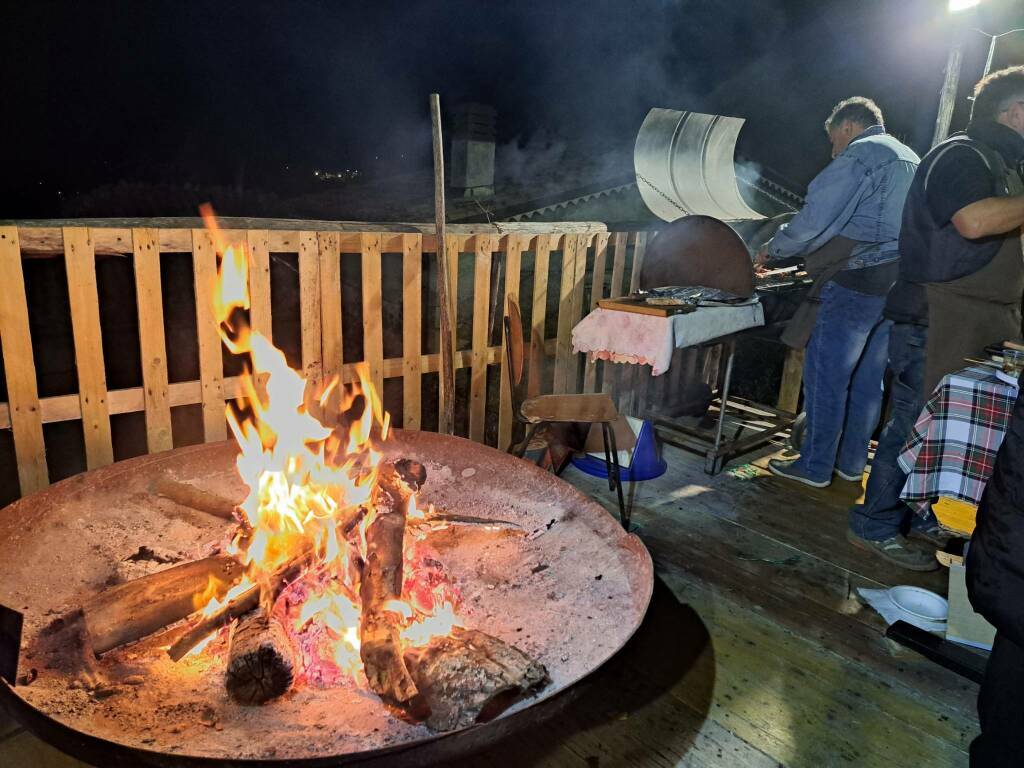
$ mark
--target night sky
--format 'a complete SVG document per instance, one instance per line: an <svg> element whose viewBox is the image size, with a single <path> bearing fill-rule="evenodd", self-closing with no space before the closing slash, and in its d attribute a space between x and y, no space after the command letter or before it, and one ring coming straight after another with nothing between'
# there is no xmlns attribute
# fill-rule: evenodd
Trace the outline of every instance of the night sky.
<svg viewBox="0 0 1024 768"><path fill-rule="evenodd" d="M497 107L499 143L532 151L563 143L571 152L631 151L637 128L652 105L747 117L740 150L802 186L829 158L822 123L835 101L853 94L873 96L883 107L890 130L924 151L931 136L942 73L953 29L943 0L861 0L801 2L570 0L406 2L39 2L7 3L2 33L4 183L0 195L0 217L58 216L69 197L118 181L247 186L285 196L310 189L312 170L356 168L374 179L430 166L429 92L440 91L443 108L475 100ZM967 43L965 89L980 75L988 40L972 28L995 32L1024 25L1019 2L990 0L976 16L961 21Z"/></svg>

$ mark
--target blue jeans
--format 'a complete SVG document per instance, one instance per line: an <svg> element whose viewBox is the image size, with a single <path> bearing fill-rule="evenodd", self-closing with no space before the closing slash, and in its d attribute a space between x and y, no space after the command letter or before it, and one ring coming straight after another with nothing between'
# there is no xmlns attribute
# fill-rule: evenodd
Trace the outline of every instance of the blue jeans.
<svg viewBox="0 0 1024 768"><path fill-rule="evenodd" d="M804 409L806 413L806 433L795 468L814 481L830 481L835 467L850 475L861 475L866 464L868 445L879 419L887 354L889 323L881 317L886 298L857 292L829 282L820 294L822 302L806 352L804 371Z"/></svg>
<svg viewBox="0 0 1024 768"><path fill-rule="evenodd" d="M891 407L889 419L880 437L868 481L864 503L851 508L849 515L849 529L862 538L881 541L896 536L911 518L912 512L899 498L907 477L897 464L897 458L911 431L924 405L922 390L926 353L927 327L895 322L889 333L889 369L891 373ZM924 523L925 519L917 518L914 522Z"/></svg>

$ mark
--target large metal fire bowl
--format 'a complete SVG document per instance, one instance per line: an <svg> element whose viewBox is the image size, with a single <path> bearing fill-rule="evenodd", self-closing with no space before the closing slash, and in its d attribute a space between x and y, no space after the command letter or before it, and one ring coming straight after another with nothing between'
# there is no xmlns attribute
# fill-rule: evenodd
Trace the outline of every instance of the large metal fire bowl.
<svg viewBox="0 0 1024 768"><path fill-rule="evenodd" d="M301 686L280 699L261 707L241 707L229 701L223 688L224 654L207 652L173 664L163 651L179 630L171 630L104 655L87 676L46 667L34 644L41 627L106 587L167 566L145 559L129 559L146 546L158 559L168 553L184 561L202 556L228 532L226 522L150 494L150 483L162 473L240 501L245 491L234 470L235 444L230 442L194 446L125 461L63 481L0 510L0 604L25 613L19 675L39 674L30 685L0 686L0 700L28 729L68 753L102 766L169 766L340 765L387 761L388 765L415 764L441 756L448 758L538 719L551 704L539 706L596 669L626 643L643 619L653 588L652 561L639 539L624 532L605 509L566 483L531 464L467 440L433 434L394 431L387 454L412 458L426 465L429 479L419 498L443 511L511 522L514 526L455 525L428 535L464 598L463 618L466 626L482 629L520 647L546 665L552 681L537 697L521 702L493 722L442 735L402 718L374 695L352 684L323 689Z"/></svg>

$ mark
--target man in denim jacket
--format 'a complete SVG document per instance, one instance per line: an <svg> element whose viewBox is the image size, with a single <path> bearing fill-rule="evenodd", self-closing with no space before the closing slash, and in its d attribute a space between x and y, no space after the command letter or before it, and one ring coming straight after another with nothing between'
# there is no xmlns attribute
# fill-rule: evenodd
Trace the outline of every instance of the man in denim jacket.
<svg viewBox="0 0 1024 768"><path fill-rule="evenodd" d="M804 407L808 422L800 457L794 461L772 460L768 467L774 474L815 487L829 486L834 473L844 480L860 482L866 464L868 443L879 419L888 346L888 325L881 317L887 293L898 274L898 242L903 205L920 158L912 150L885 132L881 110L871 99L856 97L839 102L824 125L833 148L833 160L810 184L804 208L756 255L758 263L809 255L838 236L856 242L844 267L824 285L814 329L807 346L804 370Z"/></svg>

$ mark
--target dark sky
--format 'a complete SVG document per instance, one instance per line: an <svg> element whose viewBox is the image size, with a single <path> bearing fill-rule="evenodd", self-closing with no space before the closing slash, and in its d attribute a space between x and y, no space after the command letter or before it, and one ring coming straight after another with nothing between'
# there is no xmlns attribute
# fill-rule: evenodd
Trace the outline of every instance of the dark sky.
<svg viewBox="0 0 1024 768"><path fill-rule="evenodd" d="M499 141L535 147L562 141L575 152L617 148L628 153L647 108L660 106L737 115L748 119L741 150L803 185L829 158L821 124L834 102L853 93L874 96L886 113L890 129L922 150L930 137L951 31L944 0L859 0L803 2L722 0L573 0L350 2L45 2L7 3L2 32L4 182L0 194L0 217L56 214L60 199L117 180L250 186L280 193L306 184L312 168L356 168L379 177L429 165L428 92L440 91L444 108L469 99L493 104L498 110ZM963 77L973 83L980 71L987 41L970 27L1001 31L1012 25L1015 2L991 0L981 16L965 22L969 48Z"/></svg>

